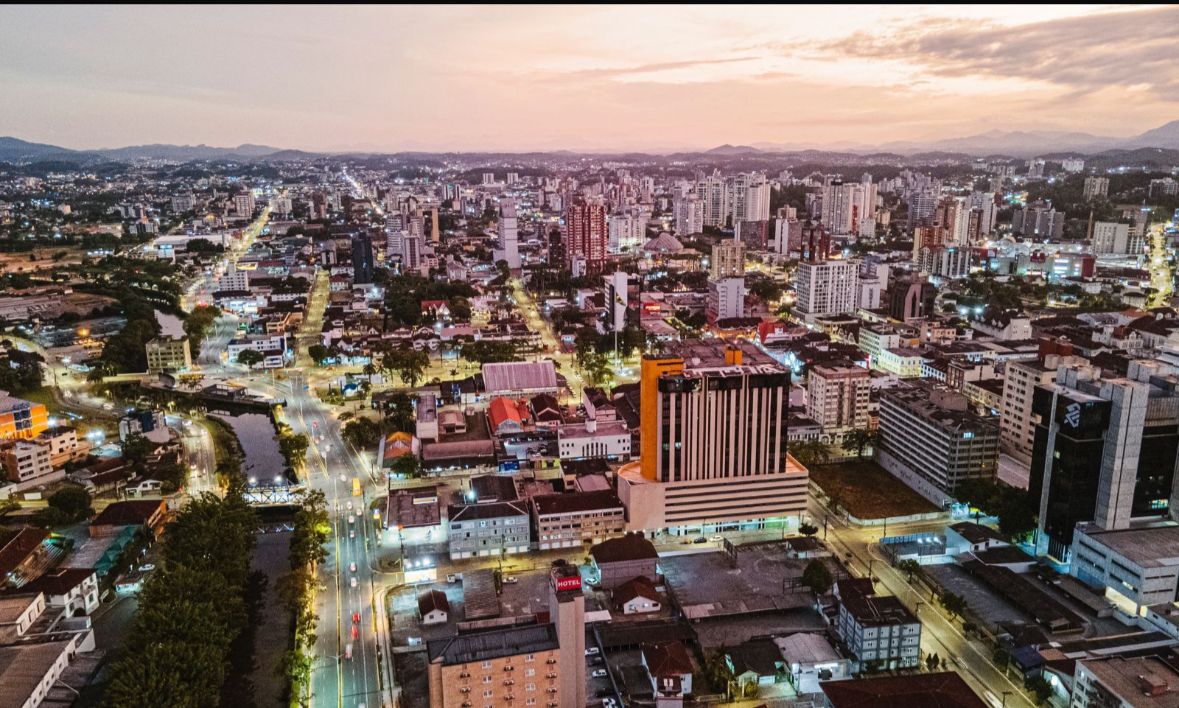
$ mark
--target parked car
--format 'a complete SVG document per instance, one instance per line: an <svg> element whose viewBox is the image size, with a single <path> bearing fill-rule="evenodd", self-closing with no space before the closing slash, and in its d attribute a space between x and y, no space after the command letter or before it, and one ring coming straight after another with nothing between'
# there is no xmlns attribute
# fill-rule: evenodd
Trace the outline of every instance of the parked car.
<svg viewBox="0 0 1179 708"><path fill-rule="evenodd" d="M355 588L357 587L358 581L357 583L357 579L354 575L350 580L350 587Z"/></svg>
<svg viewBox="0 0 1179 708"><path fill-rule="evenodd" d="M697 538L692 541L693 544L703 544L708 542L708 538L702 536Z"/></svg>
<svg viewBox="0 0 1179 708"><path fill-rule="evenodd" d="M596 669L591 672L591 678L602 678L607 675L607 671L604 669Z"/></svg>
<svg viewBox="0 0 1179 708"><path fill-rule="evenodd" d="M349 514L348 519L348 524L351 524L350 525L355 523L355 516L351 514Z"/></svg>
<svg viewBox="0 0 1179 708"><path fill-rule="evenodd" d="M355 539L355 531L353 530L349 532L350 534L350 539Z"/></svg>
<svg viewBox="0 0 1179 708"><path fill-rule="evenodd" d="M460 571L460 573L451 573L446 575L447 582L452 583L460 581L463 579L463 575Z"/></svg>
<svg viewBox="0 0 1179 708"><path fill-rule="evenodd" d="M618 708L617 702L612 698L607 697L602 702L603 708Z"/></svg>
<svg viewBox="0 0 1179 708"><path fill-rule="evenodd" d="M147 572L151 571L155 569L155 565L150 563L138 566L138 572Z"/></svg>
<svg viewBox="0 0 1179 708"><path fill-rule="evenodd" d="M503 578L503 584L514 584L518 583L518 578L513 576L507 576Z"/></svg>
<svg viewBox="0 0 1179 708"><path fill-rule="evenodd" d="M721 535L713 535L708 538L708 542L719 543L724 541L724 537Z"/></svg>
<svg viewBox="0 0 1179 708"><path fill-rule="evenodd" d="M595 646L594 647L590 647L585 650L585 656L591 656L596 655L600 653L600 649Z"/></svg>

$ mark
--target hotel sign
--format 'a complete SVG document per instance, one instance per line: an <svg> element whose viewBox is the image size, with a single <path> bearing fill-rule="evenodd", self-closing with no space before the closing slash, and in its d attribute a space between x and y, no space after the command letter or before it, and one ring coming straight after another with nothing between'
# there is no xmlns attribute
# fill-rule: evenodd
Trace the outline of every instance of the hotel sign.
<svg viewBox="0 0 1179 708"><path fill-rule="evenodd" d="M557 591L561 591L580 590L582 587L582 583L580 575L576 575L572 576L568 576L558 577L555 579Z"/></svg>

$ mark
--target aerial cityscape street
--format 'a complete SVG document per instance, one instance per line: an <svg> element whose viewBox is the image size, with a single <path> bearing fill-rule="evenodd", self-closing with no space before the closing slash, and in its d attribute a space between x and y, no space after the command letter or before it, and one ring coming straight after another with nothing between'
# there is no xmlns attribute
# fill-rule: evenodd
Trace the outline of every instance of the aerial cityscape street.
<svg viewBox="0 0 1179 708"><path fill-rule="evenodd" d="M0 9L0 448L0 708L534 708L1179 708L1179 63L1171 59L1179 6L480 6L5 6Z"/></svg>

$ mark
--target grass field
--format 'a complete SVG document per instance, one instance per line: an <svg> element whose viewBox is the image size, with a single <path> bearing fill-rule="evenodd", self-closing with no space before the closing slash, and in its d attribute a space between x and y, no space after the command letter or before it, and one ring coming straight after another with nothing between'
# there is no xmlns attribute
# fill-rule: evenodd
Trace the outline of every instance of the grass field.
<svg viewBox="0 0 1179 708"><path fill-rule="evenodd" d="M836 494L841 500L841 504L851 515L861 519L874 519L942 511L938 507L929 502L874 462L867 460L855 460L841 463L815 466L810 469L811 479L828 495Z"/></svg>

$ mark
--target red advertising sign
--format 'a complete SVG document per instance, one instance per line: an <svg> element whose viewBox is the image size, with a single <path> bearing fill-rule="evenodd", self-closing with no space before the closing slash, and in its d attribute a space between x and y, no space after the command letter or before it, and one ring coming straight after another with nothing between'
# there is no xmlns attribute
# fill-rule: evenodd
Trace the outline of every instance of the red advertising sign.
<svg viewBox="0 0 1179 708"><path fill-rule="evenodd" d="M582 584L580 575L557 577L556 580L556 589L559 591L578 590L582 588Z"/></svg>

